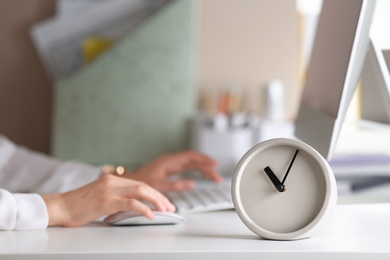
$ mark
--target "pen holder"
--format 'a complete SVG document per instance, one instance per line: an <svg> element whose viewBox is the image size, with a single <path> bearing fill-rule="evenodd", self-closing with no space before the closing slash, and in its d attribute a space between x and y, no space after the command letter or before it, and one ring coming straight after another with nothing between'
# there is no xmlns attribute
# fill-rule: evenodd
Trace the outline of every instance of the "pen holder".
<svg viewBox="0 0 390 260"><path fill-rule="evenodd" d="M205 114L199 114L194 118L192 141L192 147L196 150L210 156L218 162L218 170L223 176L231 177L236 166L239 161L246 152L255 145L266 140L279 137L294 138L294 126L292 122L280 120L260 120L254 116L246 114L236 114L229 116L222 114L216 114L212 116Z"/></svg>
<svg viewBox="0 0 390 260"><path fill-rule="evenodd" d="M195 132L196 138L195 137L194 149L207 155L208 155L218 162L218 168L217 168L221 175L231 177L236 166L241 157L253 146L253 129L249 127L235 128L229 128L224 130L216 129L206 126L199 126Z"/></svg>
<svg viewBox="0 0 390 260"><path fill-rule="evenodd" d="M254 144L256 144L269 139L282 137L287 138L294 138L294 125L292 122L288 121L284 121L260 120L254 128Z"/></svg>

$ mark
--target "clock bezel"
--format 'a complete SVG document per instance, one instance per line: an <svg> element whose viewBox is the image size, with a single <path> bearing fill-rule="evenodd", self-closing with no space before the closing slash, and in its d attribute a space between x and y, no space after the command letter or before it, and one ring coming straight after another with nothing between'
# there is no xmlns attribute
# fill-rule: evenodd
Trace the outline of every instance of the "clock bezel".
<svg viewBox="0 0 390 260"><path fill-rule="evenodd" d="M263 238L277 240L292 240L310 237L316 233L328 223L330 219L337 201L337 188L335 178L332 170L328 163L314 148L303 142L295 139L283 138L273 138L260 143L251 148L241 159L237 165L232 178L232 188L231 190L233 203L236 211L243 222L250 230ZM240 183L242 175L244 171L242 168L247 164L247 160L251 158L253 153L258 153L259 149L264 150L279 145L285 145L302 150L311 156L315 160L316 160L321 169L321 172L325 181L325 194L320 211L318 213L312 221L302 228L292 232L285 233L281 233L270 231L260 226L251 219L247 214L241 202L240 189Z"/></svg>

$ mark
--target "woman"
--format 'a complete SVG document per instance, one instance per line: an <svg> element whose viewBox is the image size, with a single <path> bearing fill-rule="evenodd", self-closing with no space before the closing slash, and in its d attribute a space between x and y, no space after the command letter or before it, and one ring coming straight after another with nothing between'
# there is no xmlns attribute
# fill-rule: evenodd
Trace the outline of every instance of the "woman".
<svg viewBox="0 0 390 260"><path fill-rule="evenodd" d="M188 169L199 170L205 177L219 183L222 179L215 170L216 162L209 157L193 151L187 151L162 156L134 172L130 172L126 170L119 172L110 167L98 167L79 162L63 162L45 155L18 146L0 134L0 230L42 229L54 225L67 227L84 225L101 217L123 211L131 210L144 215L150 219L154 218L153 210L174 212L175 208L161 192L188 190L192 188L194 184L193 180L185 179L178 179L172 180L170 177Z"/></svg>

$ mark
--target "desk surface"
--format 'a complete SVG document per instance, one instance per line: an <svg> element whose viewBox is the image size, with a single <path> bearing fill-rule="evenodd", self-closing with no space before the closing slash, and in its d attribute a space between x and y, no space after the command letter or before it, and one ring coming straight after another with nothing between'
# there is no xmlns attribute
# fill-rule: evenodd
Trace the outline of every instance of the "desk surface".
<svg viewBox="0 0 390 260"><path fill-rule="evenodd" d="M390 202L390 184L358 193L339 196L337 206L332 221L328 227L312 238L295 241L275 241L263 240L252 233L240 220L234 211L223 211L188 215L185 224L170 226L112 227L102 223L95 223L79 228L64 228L56 227L45 230L31 231L0 231L0 259L105 259L165 259L169 260L182 259L296 259L304 260L310 259L330 259L334 260L343 259L390 259L390 203L371 203L376 202ZM384 147L388 152L387 142L382 138L376 142L372 141L372 133L368 143L354 137L348 132L343 138L344 144L340 146L350 148L346 152L358 150L363 147L366 151L369 144L373 145L376 151L378 147ZM370 204L349 204L362 202ZM383 136L390 139L387 132Z"/></svg>
<svg viewBox="0 0 390 260"><path fill-rule="evenodd" d="M12 231L0 232L0 259L58 259L108 259L161 259L303 259L390 259L390 204L357 204L353 205L338 205L330 225L316 236L312 238L295 241L270 241L259 238L244 226L234 211L223 211L188 215L186 223L172 226L116 227L112 227L102 223L94 223L87 226L76 228L63 228L57 227L36 231Z"/></svg>

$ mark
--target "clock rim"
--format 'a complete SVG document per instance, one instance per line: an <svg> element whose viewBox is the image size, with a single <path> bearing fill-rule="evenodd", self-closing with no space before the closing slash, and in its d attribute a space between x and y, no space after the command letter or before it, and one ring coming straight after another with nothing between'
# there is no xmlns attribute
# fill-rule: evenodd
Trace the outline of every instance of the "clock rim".
<svg viewBox="0 0 390 260"><path fill-rule="evenodd" d="M336 181L332 169L326 160L311 146L297 139L283 138L274 138L262 142L252 147L241 159L237 165L233 175L231 188L232 200L236 211L243 222L251 231L260 236L267 239L282 240L292 240L306 238L311 236L317 232L329 222L335 207L337 200L337 190ZM283 233L270 231L261 227L252 221L250 217L246 213L242 205L239 190L242 172L241 169L251 155L259 149L266 149L276 145L288 145L303 150L316 159L322 171L325 181L325 196L320 210L313 220L302 228L291 232Z"/></svg>

